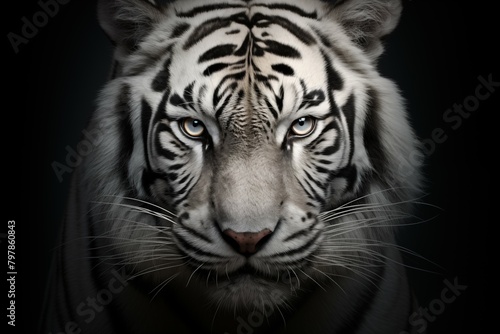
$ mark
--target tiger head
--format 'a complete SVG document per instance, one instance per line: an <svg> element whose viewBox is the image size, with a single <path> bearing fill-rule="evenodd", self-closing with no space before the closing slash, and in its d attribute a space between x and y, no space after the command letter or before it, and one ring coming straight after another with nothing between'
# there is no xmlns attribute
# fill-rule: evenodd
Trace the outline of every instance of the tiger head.
<svg viewBox="0 0 500 334"><path fill-rule="evenodd" d="M85 161L86 184L97 207L105 218L95 227L98 234L106 237L116 263L124 263L137 277L161 288L172 286L197 289L210 299L228 305L283 304L316 286L340 289L353 277L357 280L377 278L377 266L369 267L385 260L383 244L393 242L393 227L406 217L407 206L419 184L417 142L408 122L397 86L377 73L376 62L382 51L381 38L393 30L401 12L400 1L318 1L251 0L207 1L99 1L99 16L102 27L115 44L115 62L112 78L102 93L91 125L103 132L104 140Z"/></svg>

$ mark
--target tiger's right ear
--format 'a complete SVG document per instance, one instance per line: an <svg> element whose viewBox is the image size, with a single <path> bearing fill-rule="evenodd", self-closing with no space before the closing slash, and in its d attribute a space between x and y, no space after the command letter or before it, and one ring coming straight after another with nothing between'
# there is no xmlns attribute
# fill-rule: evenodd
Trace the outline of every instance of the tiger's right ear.
<svg viewBox="0 0 500 334"><path fill-rule="evenodd" d="M119 51L127 54L135 50L140 43L151 31L156 23L160 21L163 16L161 6L169 1L141 0L98 0L98 6L97 10L99 23L101 27Z"/></svg>
<svg viewBox="0 0 500 334"><path fill-rule="evenodd" d="M364 50L366 54L374 60L378 58L383 51L383 46L381 39L395 29L401 15L402 9L402 0L321 0L331 5L333 10L331 12L334 17L344 28L347 34L355 44Z"/></svg>

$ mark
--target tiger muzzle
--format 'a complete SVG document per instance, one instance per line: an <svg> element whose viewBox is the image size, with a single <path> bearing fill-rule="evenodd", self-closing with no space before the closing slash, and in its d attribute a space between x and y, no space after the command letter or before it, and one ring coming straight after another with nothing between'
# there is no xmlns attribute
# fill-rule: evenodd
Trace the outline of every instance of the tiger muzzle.
<svg viewBox="0 0 500 334"><path fill-rule="evenodd" d="M271 149L259 149L258 152L244 156L240 155L236 158L232 155L220 161L214 177L212 200L214 204L215 218L225 241L240 254L249 255L254 254L266 244L275 230L280 220L284 192L283 175L278 153Z"/></svg>
<svg viewBox="0 0 500 334"><path fill-rule="evenodd" d="M223 238L239 253L248 257L256 253L270 238L272 233L269 229L265 229L259 232L247 232L239 233L234 231L230 229L226 229L228 230L223 231Z"/></svg>

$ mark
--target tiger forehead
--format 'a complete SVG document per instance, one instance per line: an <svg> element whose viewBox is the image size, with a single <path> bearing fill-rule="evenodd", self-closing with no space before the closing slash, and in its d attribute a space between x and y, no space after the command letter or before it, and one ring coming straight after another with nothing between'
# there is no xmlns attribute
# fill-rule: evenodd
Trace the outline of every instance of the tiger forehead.
<svg viewBox="0 0 500 334"><path fill-rule="evenodd" d="M169 102L174 107L190 106L193 111L204 113L214 117L228 128L240 128L243 122L251 122L255 128L268 125L280 117L283 113L298 109L304 105L300 98L306 95L308 91L319 91L327 80L323 70L323 59L313 30L308 25L308 20L316 20L316 12L285 4L267 5L263 3L254 4L230 5L213 18L205 17L190 28L189 21L198 17L196 9L181 11L176 15L189 19L176 25L173 29L179 37L175 43L173 55L168 57L165 67L170 66L168 76L172 90ZM314 95L314 98L325 97L323 93Z"/></svg>

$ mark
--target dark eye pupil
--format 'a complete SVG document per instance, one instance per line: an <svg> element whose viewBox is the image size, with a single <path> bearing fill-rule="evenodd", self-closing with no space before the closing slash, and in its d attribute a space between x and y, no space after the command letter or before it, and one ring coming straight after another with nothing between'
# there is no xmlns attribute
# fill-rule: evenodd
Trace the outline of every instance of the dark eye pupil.
<svg viewBox="0 0 500 334"><path fill-rule="evenodd" d="M306 119L304 118L300 118L298 121L298 125L300 126L304 126L304 125L306 121Z"/></svg>

